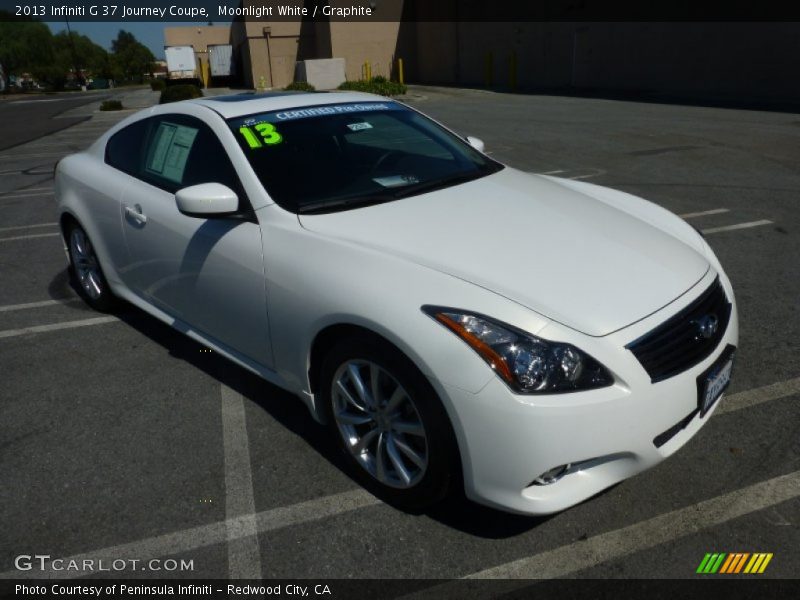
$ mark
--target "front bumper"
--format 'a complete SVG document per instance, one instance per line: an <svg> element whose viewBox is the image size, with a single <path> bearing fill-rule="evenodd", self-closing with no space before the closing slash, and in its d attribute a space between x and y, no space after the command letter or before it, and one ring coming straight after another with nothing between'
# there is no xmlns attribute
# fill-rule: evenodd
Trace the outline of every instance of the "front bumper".
<svg viewBox="0 0 800 600"><path fill-rule="evenodd" d="M451 410L462 459L466 495L477 502L524 514L548 514L568 508L612 485L655 465L678 450L707 422L724 397L719 399L705 415L687 419L698 407L697 377L719 358L729 345L738 346L738 316L732 291L726 278L722 282L732 305L730 322L720 343L706 359L680 374L653 384L644 369L625 345L685 306L710 284L711 274L682 299L638 323L604 338L591 338L556 325L546 327L542 337L574 344L598 359L615 374L614 386L585 392L553 395L522 395L512 392L497 376L475 394L441 383L440 390ZM550 485L534 485L533 480L548 470L570 463L572 467L562 478ZM657 447L653 440L682 421L685 426Z"/></svg>

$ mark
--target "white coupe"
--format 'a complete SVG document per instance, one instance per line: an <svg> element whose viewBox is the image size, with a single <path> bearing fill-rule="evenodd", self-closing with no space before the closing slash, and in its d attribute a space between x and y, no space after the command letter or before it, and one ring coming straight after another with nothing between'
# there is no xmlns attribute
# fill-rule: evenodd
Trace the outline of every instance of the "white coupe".
<svg viewBox="0 0 800 600"><path fill-rule="evenodd" d="M345 454L353 476L385 500L407 508L422 509L460 487L473 500L513 512L539 515L562 510L659 462L682 446L708 421L729 381L739 332L732 286L702 235L670 212L632 195L586 183L530 174L502 165L484 153L481 140L461 136L402 103L363 93L272 93L197 99L145 109L122 121L87 149L58 162L55 180L61 228L73 276L84 299L97 310L111 310L114 299L126 300L245 368L302 398L316 420L327 425Z"/></svg>

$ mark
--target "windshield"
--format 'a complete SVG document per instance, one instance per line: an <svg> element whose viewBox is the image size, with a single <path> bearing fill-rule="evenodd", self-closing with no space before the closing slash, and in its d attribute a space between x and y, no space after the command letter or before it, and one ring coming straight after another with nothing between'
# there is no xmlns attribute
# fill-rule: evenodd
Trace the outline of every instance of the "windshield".
<svg viewBox="0 0 800 600"><path fill-rule="evenodd" d="M328 212L396 200L478 178L500 170L502 166L478 152L464 141L423 116L394 101L335 104L271 112L232 119L228 122L255 172L273 200L286 209L299 213Z"/></svg>

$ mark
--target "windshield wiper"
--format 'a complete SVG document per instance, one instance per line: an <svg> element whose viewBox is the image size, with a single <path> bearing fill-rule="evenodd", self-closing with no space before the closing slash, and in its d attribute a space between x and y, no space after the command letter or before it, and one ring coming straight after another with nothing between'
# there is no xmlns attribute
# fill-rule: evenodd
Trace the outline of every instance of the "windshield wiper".
<svg viewBox="0 0 800 600"><path fill-rule="evenodd" d="M354 196L309 203L296 208L298 214L308 214L330 212L342 209L367 206L395 200L396 196L392 194L380 194L376 195L370 195Z"/></svg>
<svg viewBox="0 0 800 600"><path fill-rule="evenodd" d="M429 192L473 180L482 177L490 172L480 171L473 171L457 173L440 179L418 183L403 187L394 192L394 198L403 198L417 194Z"/></svg>
<svg viewBox="0 0 800 600"><path fill-rule="evenodd" d="M380 194L373 194L347 197L310 203L297 207L297 214L309 214L331 212L352 208L374 205L440 189L476 179L494 173L497 169L486 168L477 171L461 172L439 179L413 184Z"/></svg>

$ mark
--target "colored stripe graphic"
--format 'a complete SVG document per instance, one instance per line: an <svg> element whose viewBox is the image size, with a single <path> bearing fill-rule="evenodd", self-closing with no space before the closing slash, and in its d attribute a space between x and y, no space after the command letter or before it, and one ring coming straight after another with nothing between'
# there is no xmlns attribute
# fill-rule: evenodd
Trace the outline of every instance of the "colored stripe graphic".
<svg viewBox="0 0 800 600"><path fill-rule="evenodd" d="M731 573L737 573L742 570L742 567L744 567L744 564L750 556L750 552L744 552L746 553L740 555L741 557L737 563L736 564L736 570L731 569Z"/></svg>
<svg viewBox="0 0 800 600"><path fill-rule="evenodd" d="M696 571L696 573L703 573L705 572L705 568L710 559L711 555L712 554L706 553L703 559L698 567Z"/></svg>
<svg viewBox="0 0 800 600"><path fill-rule="evenodd" d="M740 574L738 573L752 574L763 573L766 567L773 557L773 553L706 553L703 559L697 569L695 573L708 574Z"/></svg>
<svg viewBox="0 0 800 600"><path fill-rule="evenodd" d="M754 553L744 572L754 574L759 573L763 573L771 559L773 555L772 553Z"/></svg>
<svg viewBox="0 0 800 600"><path fill-rule="evenodd" d="M747 559L750 555L749 553L738 553L737 558L731 566L729 573L739 573L744 566Z"/></svg>
<svg viewBox="0 0 800 600"><path fill-rule="evenodd" d="M707 553L697 569L696 573L716 573L726 556L726 553Z"/></svg>
<svg viewBox="0 0 800 600"><path fill-rule="evenodd" d="M731 564L736 556L735 554L729 554L727 558L723 564L720 570L720 573L726 573L731 566Z"/></svg>
<svg viewBox="0 0 800 600"><path fill-rule="evenodd" d="M760 574L764 572L768 564L771 560L773 556L773 553L767 553L766 556L759 569L758 572Z"/></svg>

